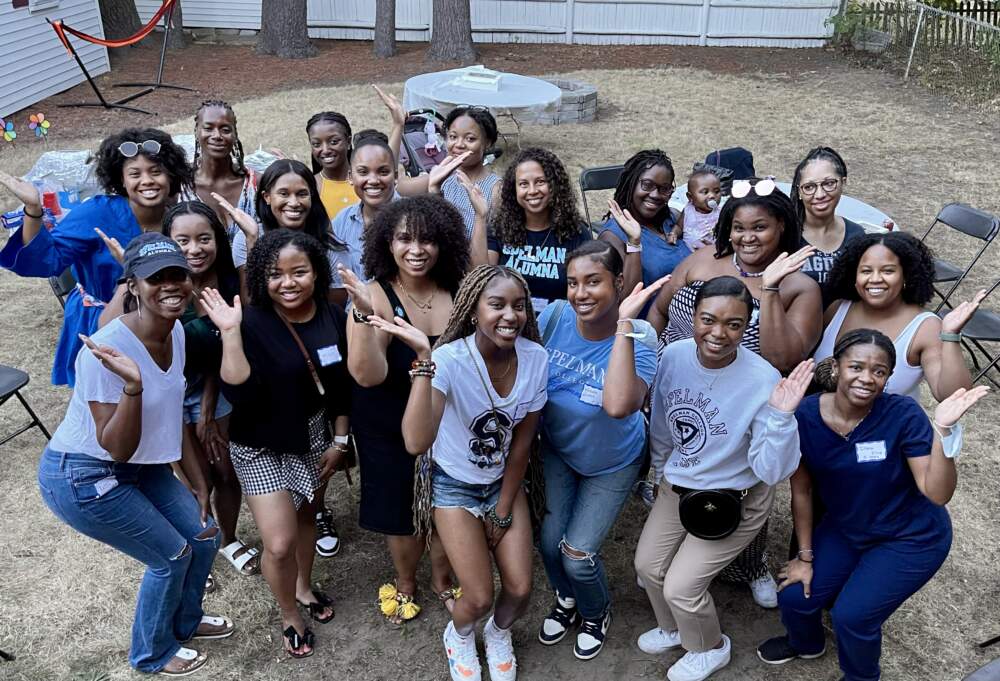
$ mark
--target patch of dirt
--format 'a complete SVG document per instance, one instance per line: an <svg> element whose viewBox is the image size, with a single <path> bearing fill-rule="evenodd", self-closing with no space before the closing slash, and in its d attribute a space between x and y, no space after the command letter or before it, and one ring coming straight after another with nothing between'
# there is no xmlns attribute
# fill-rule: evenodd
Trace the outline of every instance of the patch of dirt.
<svg viewBox="0 0 1000 681"><path fill-rule="evenodd" d="M290 60L256 54L252 46L199 44L168 52L164 81L193 88L197 91L160 90L135 101L130 105L158 114L153 116L118 110L90 109L59 109L60 105L97 100L87 82L40 102L14 116L20 118L39 110L58 122L58 135L65 138L102 137L112 130L133 126L156 126L191 114L201 101L210 98L236 102L279 91L357 83L402 80L425 72L454 68L461 64L428 61L425 43L400 43L398 56L387 59L375 59L370 42L315 40L319 55L310 59ZM793 75L834 68L840 70L847 69L826 49L727 48L682 46L598 46L530 44L480 44L480 63L499 70L532 75L572 71L599 58L603 69L624 69L654 67L692 67L723 74L750 74L763 73ZM95 79L107 100L123 97L137 89L111 87L115 82L142 82L154 79L159 57L159 39L152 39L130 48L111 50L112 71Z"/></svg>

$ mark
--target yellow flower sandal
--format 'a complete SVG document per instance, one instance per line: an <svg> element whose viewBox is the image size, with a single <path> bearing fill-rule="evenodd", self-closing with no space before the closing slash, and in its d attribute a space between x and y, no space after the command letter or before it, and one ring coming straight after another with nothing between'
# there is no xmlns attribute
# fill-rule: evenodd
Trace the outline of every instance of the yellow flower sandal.
<svg viewBox="0 0 1000 681"><path fill-rule="evenodd" d="M414 596L400 593L394 585L388 583L381 586L378 593L378 606L379 610L388 622L397 626L413 619L420 613L421 607L412 601Z"/></svg>
<svg viewBox="0 0 1000 681"><path fill-rule="evenodd" d="M461 597L462 591L460 586L454 586L437 593L438 598L449 613L452 613L456 601Z"/></svg>

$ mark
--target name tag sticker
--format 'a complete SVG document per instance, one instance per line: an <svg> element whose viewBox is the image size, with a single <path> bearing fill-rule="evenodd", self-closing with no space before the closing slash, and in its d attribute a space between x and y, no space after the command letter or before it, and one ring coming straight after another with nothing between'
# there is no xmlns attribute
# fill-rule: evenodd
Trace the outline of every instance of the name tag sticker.
<svg viewBox="0 0 1000 681"><path fill-rule="evenodd" d="M871 442L862 442L856 444L857 463L862 463L882 461L886 459L886 446L884 441L875 441Z"/></svg>
<svg viewBox="0 0 1000 681"><path fill-rule="evenodd" d="M596 406L602 406L603 398L603 391L588 385L584 385L581 393L580 400L585 403Z"/></svg>
<svg viewBox="0 0 1000 681"><path fill-rule="evenodd" d="M317 351L321 366L328 366L340 362L342 358L339 348L335 345L332 345L320 348Z"/></svg>

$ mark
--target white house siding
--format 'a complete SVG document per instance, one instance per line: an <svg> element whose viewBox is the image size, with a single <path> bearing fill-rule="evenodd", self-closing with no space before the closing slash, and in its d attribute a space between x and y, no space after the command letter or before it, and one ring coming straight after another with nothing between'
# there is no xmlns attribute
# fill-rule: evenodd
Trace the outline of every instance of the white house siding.
<svg viewBox="0 0 1000 681"><path fill-rule="evenodd" d="M740 46L805 47L822 45L831 32L824 22L838 8L839 0L470 0L474 41L486 43L672 44ZM308 0L309 35L315 38L369 40L373 37L375 0ZM244 28L260 29L260 0L182 0L186 27ZM396 0L397 41L429 41L433 0ZM141 16L148 18L159 5L158 0L135 0Z"/></svg>
<svg viewBox="0 0 1000 681"><path fill-rule="evenodd" d="M0 5L0 117L5 117L28 107L45 98L84 82L85 78L76 63L68 53L45 18L62 19L66 24L91 35L104 37L97 0L61 0L58 7L38 12L29 12L28 8L13 9L11 2L4 0ZM68 36L90 73L95 76L110 70L106 48ZM17 128L21 134L28 135L27 121L16 120Z"/></svg>
<svg viewBox="0 0 1000 681"><path fill-rule="evenodd" d="M183 0L181 4L185 27L194 28L208 27L259 30L261 21L261 0ZM145 24L162 4L159 0L135 0L141 21Z"/></svg>

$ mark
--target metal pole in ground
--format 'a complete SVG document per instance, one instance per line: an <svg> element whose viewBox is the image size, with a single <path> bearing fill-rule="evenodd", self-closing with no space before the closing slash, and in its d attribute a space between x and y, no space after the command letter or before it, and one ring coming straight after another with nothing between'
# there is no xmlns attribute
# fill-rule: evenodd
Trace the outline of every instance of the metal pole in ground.
<svg viewBox="0 0 1000 681"><path fill-rule="evenodd" d="M920 5L917 24L913 40L909 54L907 65L904 74L904 82L907 82L917 41L919 37L925 10L924 6Z"/></svg>

